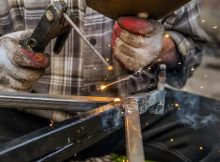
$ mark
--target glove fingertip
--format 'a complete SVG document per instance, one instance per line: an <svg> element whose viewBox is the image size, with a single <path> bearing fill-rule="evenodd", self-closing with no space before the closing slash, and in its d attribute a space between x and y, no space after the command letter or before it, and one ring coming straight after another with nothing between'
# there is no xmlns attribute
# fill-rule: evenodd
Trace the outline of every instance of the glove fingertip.
<svg viewBox="0 0 220 162"><path fill-rule="evenodd" d="M17 55L14 55L14 61L19 65L23 67L28 67L38 69L45 68L49 66L49 56L46 54L40 53L36 53L28 50L24 48L20 48L19 50L20 51L15 54Z"/></svg>
<svg viewBox="0 0 220 162"><path fill-rule="evenodd" d="M50 60L49 62L49 57L47 55L40 53L38 53L34 55L33 60L35 62L41 66L38 68L43 68L48 67Z"/></svg>
<svg viewBox="0 0 220 162"><path fill-rule="evenodd" d="M127 16L129 17L122 17L118 19L118 22L117 20L119 26L124 29L135 34L137 34L144 35L144 36L154 31L154 28L151 22L146 20L147 19L143 19L135 17Z"/></svg>

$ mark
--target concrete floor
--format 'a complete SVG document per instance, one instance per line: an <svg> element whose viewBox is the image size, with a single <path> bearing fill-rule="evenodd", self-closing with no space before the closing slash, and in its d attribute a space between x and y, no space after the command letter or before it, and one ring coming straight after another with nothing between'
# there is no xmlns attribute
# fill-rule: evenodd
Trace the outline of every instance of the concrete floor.
<svg viewBox="0 0 220 162"><path fill-rule="evenodd" d="M203 60L201 66L197 69L192 77L188 80L187 84L183 89L184 91L188 91L196 94L200 94L200 95L215 99L220 100L220 57L215 55L211 56L212 55L205 55L203 58Z"/></svg>

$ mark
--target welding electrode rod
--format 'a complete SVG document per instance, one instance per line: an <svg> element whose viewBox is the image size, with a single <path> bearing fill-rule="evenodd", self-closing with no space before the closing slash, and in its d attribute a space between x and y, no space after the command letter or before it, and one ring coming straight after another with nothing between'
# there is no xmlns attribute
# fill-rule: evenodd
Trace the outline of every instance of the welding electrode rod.
<svg viewBox="0 0 220 162"><path fill-rule="evenodd" d="M103 57L93 46L87 39L84 35L76 25L71 19L71 17L70 19L65 13L63 14L65 18L71 25L74 29L83 39L87 44L93 51L102 61L107 67L109 69L111 69L111 65L109 65L109 64Z"/></svg>

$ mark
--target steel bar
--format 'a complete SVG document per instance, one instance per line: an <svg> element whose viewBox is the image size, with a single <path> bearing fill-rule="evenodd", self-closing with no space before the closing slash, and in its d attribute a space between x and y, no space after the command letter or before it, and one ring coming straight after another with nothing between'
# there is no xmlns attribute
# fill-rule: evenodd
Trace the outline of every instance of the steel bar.
<svg viewBox="0 0 220 162"><path fill-rule="evenodd" d="M132 99L128 99L123 103L123 107L125 110L125 127L126 141L126 145L128 161L131 162L144 162L144 156L143 141L141 131L140 116L138 106L138 104L136 100L131 98Z"/></svg>
<svg viewBox="0 0 220 162"><path fill-rule="evenodd" d="M76 150L83 150L89 146L90 146L96 143L108 135L112 133L119 128L113 128L109 130L103 130L103 131L92 136L90 136L89 140L86 139L75 145L73 144L72 143L54 152L50 153L44 157L38 159L34 161L36 162L61 162L67 159L68 155L70 157L74 155L73 152ZM78 153L79 151L75 152ZM104 132L105 131L107 132Z"/></svg>
<svg viewBox="0 0 220 162"><path fill-rule="evenodd" d="M39 94L16 92L0 92L0 108L10 108L27 109L31 109L52 110L66 111L77 112L84 112L93 109L111 102L115 99L114 98L100 97L95 97L75 96L51 95Z"/></svg>
<svg viewBox="0 0 220 162"><path fill-rule="evenodd" d="M0 146L0 162L15 162L20 161L24 162L29 161L56 161L62 161L68 158L78 152L90 146L118 129L123 127L124 123L123 116L121 105L123 103L114 103L108 104L98 108L85 112L81 112L79 116L70 119L56 124L52 127L43 128L43 129L36 131L4 144ZM141 94L132 97L137 101L140 113L144 113L151 107L156 107L161 100L164 95L161 91L152 91L152 92Z"/></svg>
<svg viewBox="0 0 220 162"><path fill-rule="evenodd" d="M24 162L31 161L35 161L41 157L41 158L45 157L45 160L38 160L41 161L54 161L53 156L57 156L61 159L56 159L56 161L61 161L68 158L76 153L100 140L114 131L118 129L123 126L121 118L121 109L118 109L114 104L109 104L97 109L92 111L87 117L87 115L80 117L80 119L73 118L73 119L56 124L54 127L49 128L45 128L19 138L4 144L0 145L0 162L15 162L20 161ZM64 150L65 154L62 154Z"/></svg>
<svg viewBox="0 0 220 162"><path fill-rule="evenodd" d="M128 98L131 98L136 99L137 103L138 103L138 107L140 114L142 114L149 110L151 113L156 114L157 114L157 107L151 107L155 105L155 104L159 104L162 100L163 102L166 95L166 92L165 91L153 90L155 91L150 91L152 92L138 94Z"/></svg>

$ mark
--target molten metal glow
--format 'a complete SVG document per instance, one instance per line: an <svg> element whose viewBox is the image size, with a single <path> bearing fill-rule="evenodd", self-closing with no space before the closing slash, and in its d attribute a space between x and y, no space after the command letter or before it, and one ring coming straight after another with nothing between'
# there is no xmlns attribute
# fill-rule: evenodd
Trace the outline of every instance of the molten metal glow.
<svg viewBox="0 0 220 162"><path fill-rule="evenodd" d="M102 90L104 90L108 87L104 85L103 85L99 88Z"/></svg>
<svg viewBox="0 0 220 162"><path fill-rule="evenodd" d="M122 100L120 98L116 98L115 97L114 102L120 102Z"/></svg>

